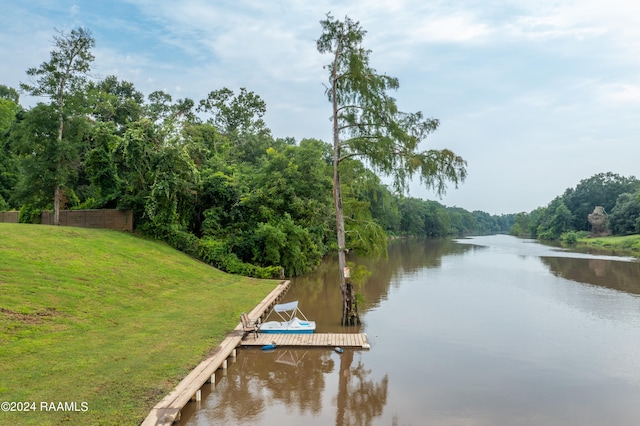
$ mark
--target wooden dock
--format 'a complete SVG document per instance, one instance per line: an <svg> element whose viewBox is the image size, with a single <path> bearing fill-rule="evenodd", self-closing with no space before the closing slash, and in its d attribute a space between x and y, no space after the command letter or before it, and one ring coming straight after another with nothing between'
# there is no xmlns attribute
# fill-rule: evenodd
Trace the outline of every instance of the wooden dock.
<svg viewBox="0 0 640 426"><path fill-rule="evenodd" d="M302 334L258 334L257 340L251 332L243 339L242 323L239 323L236 327L210 355L188 374L176 387L172 392L164 397L151 411L143 422L141 426L169 426L179 419L181 411L186 404L193 400L200 401L201 397L201 388L206 383L215 383L215 372L220 368L226 369L228 357L236 357L236 351L239 346L261 346L275 342L277 347L326 347L332 349L336 347L366 349L370 348L366 334L360 333L324 333ZM275 304L279 303L290 286L290 281L282 281L272 292L248 314L251 319L264 319L270 312Z"/></svg>
<svg viewBox="0 0 640 426"><path fill-rule="evenodd" d="M370 349L366 334L362 333L324 333L302 334L273 334L259 333L256 339L252 333L239 343L241 347L249 347L262 346L270 344L274 344L278 347L327 347L332 348L336 347L349 348Z"/></svg>

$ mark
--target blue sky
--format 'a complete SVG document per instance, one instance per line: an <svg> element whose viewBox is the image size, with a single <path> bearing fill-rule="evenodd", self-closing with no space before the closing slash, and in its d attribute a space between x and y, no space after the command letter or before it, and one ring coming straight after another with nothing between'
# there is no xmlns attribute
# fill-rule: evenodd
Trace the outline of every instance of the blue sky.
<svg viewBox="0 0 640 426"><path fill-rule="evenodd" d="M275 137L317 138L330 142L330 106L324 95L325 65L331 58L319 54L314 43L321 31L319 22L328 11L340 19L346 15L359 22L368 33L364 44L371 52L371 63L379 72L400 78L400 89L394 94L402 111L420 111L441 121L441 127L425 141L423 148L449 148L467 160L469 174L466 182L439 199L416 183L411 186L410 195L437 200L446 205L498 214L534 210L593 174L610 171L625 176L640 174L640 3L620 0L539 0L425 1L413 0L354 0L210 1L200 0L58 1L28 0L19 2L3 1L0 34L0 83L16 88L28 79L24 71L48 60L55 28L67 31L80 25L91 30L96 40L93 74L97 79L112 75L131 82L146 95L156 90L164 90L176 99L188 97L198 101L214 89L247 87L267 102L266 122ZM22 104L30 106L36 101L23 95Z"/></svg>

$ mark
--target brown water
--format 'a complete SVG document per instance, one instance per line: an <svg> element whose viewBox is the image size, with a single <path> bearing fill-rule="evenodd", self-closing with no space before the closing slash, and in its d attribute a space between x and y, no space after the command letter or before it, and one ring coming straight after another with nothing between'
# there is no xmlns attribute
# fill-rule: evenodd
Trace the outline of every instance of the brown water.
<svg viewBox="0 0 640 426"><path fill-rule="evenodd" d="M205 385L203 401L185 408L181 424L192 425L542 425L639 425L640 417L640 263L630 259L568 252L508 236L492 236L453 241L403 241L390 245L389 260L365 262L373 273L364 289L368 303L361 316L372 347L369 351L345 351L342 355L326 349L260 351L243 349L225 373L219 370L216 387ZM296 279L284 301L298 300L306 316L318 322L318 332L345 331L340 325L340 294L337 286L335 261L330 259L313 275Z"/></svg>

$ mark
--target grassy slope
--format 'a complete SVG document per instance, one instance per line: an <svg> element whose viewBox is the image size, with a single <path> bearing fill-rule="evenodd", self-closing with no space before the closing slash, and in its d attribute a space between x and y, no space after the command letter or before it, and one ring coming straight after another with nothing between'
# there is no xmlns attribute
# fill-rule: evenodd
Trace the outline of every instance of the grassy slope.
<svg viewBox="0 0 640 426"><path fill-rule="evenodd" d="M627 253L636 256L640 256L640 235L636 234L635 235L621 236L614 236L590 238L578 238L578 244L582 246L591 247L597 249L612 250L618 252Z"/></svg>
<svg viewBox="0 0 640 426"><path fill-rule="evenodd" d="M39 410L41 401L88 402L88 412L58 412L0 413L0 424L138 424L161 398L237 325L240 312L250 310L274 288L276 281L258 280L229 275L194 260L162 244L115 231L0 223L0 401L35 401Z"/></svg>

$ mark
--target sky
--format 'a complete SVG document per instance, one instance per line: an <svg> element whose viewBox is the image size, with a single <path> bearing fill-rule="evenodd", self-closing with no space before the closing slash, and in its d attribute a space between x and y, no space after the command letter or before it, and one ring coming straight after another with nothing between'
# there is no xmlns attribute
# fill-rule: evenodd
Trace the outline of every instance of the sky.
<svg viewBox="0 0 640 426"><path fill-rule="evenodd" d="M409 196L435 200L447 206L498 214L529 212L548 203L566 190L597 173L612 172L624 176L640 176L640 2L629 0L454 0L450 1L396 0L272 0L268 1L144 0L82 1L0 0L0 84L15 88L28 80L26 70L49 60L56 29L68 32L80 26L90 29L96 41L92 77L99 80L111 75L130 82L145 95L161 89L176 99L191 98L197 102L212 91L227 87L237 93L242 86L260 96L267 104L265 120L274 137L315 138L331 142L331 106L324 93L328 75L323 68L332 58L318 53L315 42L321 33L320 22L329 12L337 18L351 17L367 31L363 46L370 50L371 65L380 73L399 78L400 88L392 94L403 112L418 112L440 120L440 127L421 144L420 150L449 148L467 161L468 178L457 189L451 185L442 199L415 181L410 186ZM22 94L21 105L29 107L42 100Z"/></svg>

